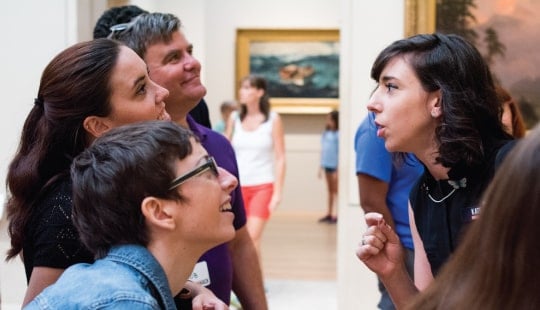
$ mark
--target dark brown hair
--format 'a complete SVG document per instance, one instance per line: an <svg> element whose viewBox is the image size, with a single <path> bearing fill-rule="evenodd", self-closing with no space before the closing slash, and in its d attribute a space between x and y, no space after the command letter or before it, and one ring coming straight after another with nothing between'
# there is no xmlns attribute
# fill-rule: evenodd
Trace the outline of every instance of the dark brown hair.
<svg viewBox="0 0 540 310"><path fill-rule="evenodd" d="M93 39L102 38L106 38L110 35L111 31L110 27L125 23L129 23L132 19L141 14L148 12L135 5L125 5L123 6L113 7L103 12L97 21L94 27L93 34Z"/></svg>
<svg viewBox="0 0 540 310"><path fill-rule="evenodd" d="M10 195L7 204L8 229L11 240L11 247L7 253L8 260L18 254L22 249L25 227L32 214L34 205L53 183L61 177L68 174L72 159L88 145L89 141L83 126L84 119L90 115L105 116L111 112L110 101L111 93L109 79L117 61L121 43L106 39L99 39L92 41L78 43L64 50L49 63L43 72L35 104L26 119L23 128L19 147L9 167L7 178L7 185Z"/></svg>
<svg viewBox="0 0 540 310"><path fill-rule="evenodd" d="M241 80L241 82L248 81L251 86L257 89L264 90L264 95L260 98L259 105L259 110L263 113L264 117L264 121L268 120L270 112L270 105L269 100L270 100L267 89L267 81L263 77L255 75L248 75ZM241 120L243 120L247 112L247 108L245 104L241 102L240 109L240 113L239 115Z"/></svg>
<svg viewBox="0 0 540 310"><path fill-rule="evenodd" d="M506 103L509 108L511 113L512 129L512 135L516 138L521 138L525 136L526 132L526 127L520 110L518 104L512 97L504 88L497 84L496 88L496 92L500 102L503 107Z"/></svg>
<svg viewBox="0 0 540 310"><path fill-rule="evenodd" d="M87 249L94 254L96 259L104 257L112 246L123 244L137 244L147 246L150 238L141 209L142 201L148 196L179 201L185 200L177 188L169 189L170 183L176 176L176 162L183 159L193 152L190 139L197 141L192 132L172 122L164 121L147 121L113 128L98 139L89 147L75 158L71 167L71 176L73 183L73 219L81 240Z"/></svg>
<svg viewBox="0 0 540 310"><path fill-rule="evenodd" d="M326 126L325 130L339 130L339 111L337 110L332 110L332 111L328 113L328 114L334 123L335 125L335 129L328 126Z"/></svg>
<svg viewBox="0 0 540 310"><path fill-rule="evenodd" d="M496 96L494 84L490 70L477 49L469 42L459 36L435 33L418 35L396 41L384 49L377 57L371 69L371 78L379 82L379 77L389 62L396 57L403 57L408 62L420 81L425 91L430 92L440 90L442 114L441 122L435 130L435 137L439 146L439 152L436 161L446 167L452 168L462 161L469 167L483 163L486 159L486 151L503 141L513 139L510 135L506 133L501 123L502 108Z"/></svg>

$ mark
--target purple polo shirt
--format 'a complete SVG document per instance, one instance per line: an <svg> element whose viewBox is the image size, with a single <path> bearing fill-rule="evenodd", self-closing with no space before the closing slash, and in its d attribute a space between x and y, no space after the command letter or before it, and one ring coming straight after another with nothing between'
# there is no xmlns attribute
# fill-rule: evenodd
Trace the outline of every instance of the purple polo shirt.
<svg viewBox="0 0 540 310"><path fill-rule="evenodd" d="M206 261L210 277L210 285L206 287L212 291L215 295L227 304L230 302L230 294L232 287L232 262L227 244L226 243L215 247L207 252L200 258L199 262ZM188 126L191 130L200 140L202 145L210 155L214 157L218 165L232 174L239 179L237 162L234 151L229 141L221 134L199 124L188 114L187 119ZM236 231L246 224L246 215L239 183L238 186L232 193L232 209L235 216L233 223Z"/></svg>

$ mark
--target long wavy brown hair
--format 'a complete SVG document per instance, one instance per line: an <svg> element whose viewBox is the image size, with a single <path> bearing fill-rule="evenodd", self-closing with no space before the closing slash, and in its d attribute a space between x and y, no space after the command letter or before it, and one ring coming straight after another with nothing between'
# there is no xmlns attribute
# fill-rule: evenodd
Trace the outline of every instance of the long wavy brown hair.
<svg viewBox="0 0 540 310"><path fill-rule="evenodd" d="M111 112L110 101L111 91L109 85L109 79L117 61L121 43L106 39L99 39L92 41L79 43L64 50L49 63L43 72L35 104L26 119L23 128L19 147L9 167L6 181L9 194L7 205L8 231L11 238L11 247L6 255L8 260L21 252L25 237L24 233L27 224L34 211L35 205L58 179L69 174L69 168L73 158L87 147L89 140L83 127L83 120L90 115L105 116Z"/></svg>

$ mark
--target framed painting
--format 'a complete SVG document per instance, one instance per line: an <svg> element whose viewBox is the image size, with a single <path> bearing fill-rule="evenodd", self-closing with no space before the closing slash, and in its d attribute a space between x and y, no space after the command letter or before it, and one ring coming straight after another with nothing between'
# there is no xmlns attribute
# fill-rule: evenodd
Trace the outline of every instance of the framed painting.
<svg viewBox="0 0 540 310"><path fill-rule="evenodd" d="M409 36L415 34L437 32L458 34L470 41L477 47L490 67L495 80L510 93L513 98L517 101L526 125L530 130L540 119L540 73L538 69L540 65L540 57L537 51L540 47L540 1L518 0L468 0L464 1L446 0L405 0L405 35Z"/></svg>
<svg viewBox="0 0 540 310"><path fill-rule="evenodd" d="M415 34L424 33L431 33L435 31L435 16L436 0L405 0L405 36L408 37Z"/></svg>
<svg viewBox="0 0 540 310"><path fill-rule="evenodd" d="M281 113L314 114L328 113L332 109L338 108L339 102L339 31L326 29L305 30L301 29L238 29L236 45L236 93L241 79L249 74L255 74L263 77L267 80L271 106L274 111Z"/></svg>

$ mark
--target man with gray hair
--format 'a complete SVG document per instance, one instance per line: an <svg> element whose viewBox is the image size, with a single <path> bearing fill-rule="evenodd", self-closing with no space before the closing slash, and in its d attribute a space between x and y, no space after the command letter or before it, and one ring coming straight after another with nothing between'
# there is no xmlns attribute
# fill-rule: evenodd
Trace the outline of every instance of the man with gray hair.
<svg viewBox="0 0 540 310"><path fill-rule="evenodd" d="M145 13L149 13L136 5L125 5L121 6L113 7L103 12L97 21L94 27L93 36L94 39L99 38L107 38L115 28L116 29L123 27L117 25L122 24L126 25L126 24L139 15ZM208 107L203 97L196 106L189 112L190 116L194 118L196 122L209 128L212 127L210 120ZM189 48L191 54L193 47L191 44Z"/></svg>
<svg viewBox="0 0 540 310"><path fill-rule="evenodd" d="M218 164L238 178L238 169L235 154L228 140L222 135L196 123L188 114L206 93L206 88L201 84L200 77L201 64L189 52L190 45L181 30L181 22L175 15L163 13L141 14L130 23L113 27L110 37L124 42L130 47L146 62L151 79L167 89L170 94L167 101L167 109L173 121L193 131L209 154L214 157ZM194 269L191 280L206 286L218 297L229 305L231 290L235 292L244 309L268 309L263 285L262 274L255 248L246 228L246 216L239 185L232 194L232 205L235 216L234 223L236 235L233 240L214 248L203 255Z"/></svg>

